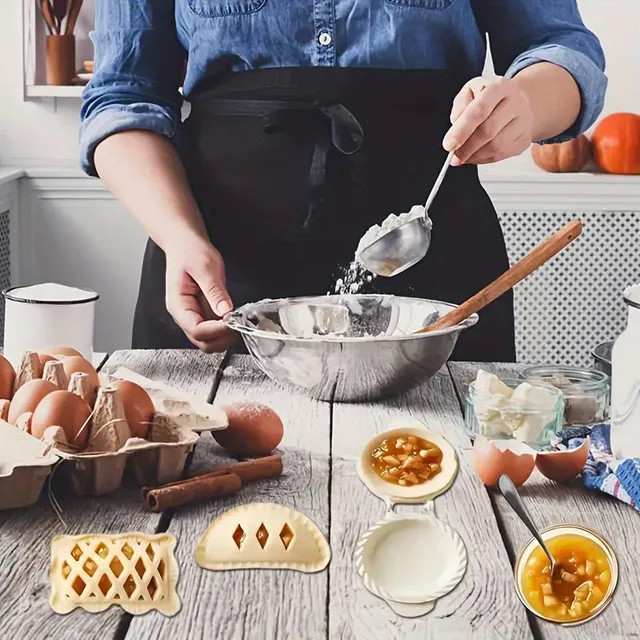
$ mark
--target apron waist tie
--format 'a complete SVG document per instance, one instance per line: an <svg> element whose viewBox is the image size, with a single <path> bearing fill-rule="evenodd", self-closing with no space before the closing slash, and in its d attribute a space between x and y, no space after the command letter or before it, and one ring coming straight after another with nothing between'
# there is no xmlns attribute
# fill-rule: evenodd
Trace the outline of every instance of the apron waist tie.
<svg viewBox="0 0 640 640"><path fill-rule="evenodd" d="M350 155L361 149L364 139L364 132L356 117L342 104L326 104L318 102L301 102L276 100L216 99L207 100L207 112L220 115L251 116L263 116L263 131L267 134L276 134L294 132L299 130L310 131L314 134L314 147L308 181L308 209L302 220L302 229L308 229L324 199L327 158L331 145L344 155Z"/></svg>

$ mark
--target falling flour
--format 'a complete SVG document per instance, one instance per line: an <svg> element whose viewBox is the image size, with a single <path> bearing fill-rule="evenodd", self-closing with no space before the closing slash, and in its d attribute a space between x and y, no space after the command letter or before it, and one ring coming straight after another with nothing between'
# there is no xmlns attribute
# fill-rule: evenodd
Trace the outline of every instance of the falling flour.
<svg viewBox="0 0 640 640"><path fill-rule="evenodd" d="M348 267L344 269L342 277L338 278L334 286L334 291L328 294L334 293L340 295L355 294L359 293L366 284L372 281L376 275L369 273L355 258Z"/></svg>

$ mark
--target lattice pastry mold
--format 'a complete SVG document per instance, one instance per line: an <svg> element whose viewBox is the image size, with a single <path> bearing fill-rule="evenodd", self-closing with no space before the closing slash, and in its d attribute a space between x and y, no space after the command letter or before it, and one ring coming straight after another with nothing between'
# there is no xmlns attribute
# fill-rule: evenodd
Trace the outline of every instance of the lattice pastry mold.
<svg viewBox="0 0 640 640"><path fill-rule="evenodd" d="M116 535L103 535L91 534L75 536L54 536L51 547L50 579L52 588L50 603L55 612L65 614L79 607L91 612L101 612L115 604L120 606L129 614L138 615L157 610L167 616L175 615L180 609L181 605L176 589L179 571L174 554L176 538L169 534L146 535L139 533L127 533Z"/></svg>

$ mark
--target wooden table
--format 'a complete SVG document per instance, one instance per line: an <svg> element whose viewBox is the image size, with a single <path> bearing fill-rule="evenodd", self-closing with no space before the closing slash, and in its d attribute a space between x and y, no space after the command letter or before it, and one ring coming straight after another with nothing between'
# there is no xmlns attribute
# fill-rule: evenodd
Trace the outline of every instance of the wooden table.
<svg viewBox="0 0 640 640"><path fill-rule="evenodd" d="M115 607L97 616L77 610L66 616L55 615L49 607L48 567L51 536L65 532L45 497L29 510L0 513L0 639L41 639L215 639L296 640L465 638L518 640L530 638L640 638L640 518L630 507L579 486L561 487L535 475L522 490L533 516L541 526L562 522L580 523L594 527L613 543L621 562L620 584L611 607L585 627L561 628L528 616L518 600L511 581L513 556L530 536L501 498L482 487L470 465L470 443L463 433L460 394L478 367L452 363L429 383L390 403L365 405L332 404L314 401L281 389L262 374L247 356L211 356L196 352L118 352L103 365L108 370L121 365L218 403L246 397L269 404L281 415L287 429L283 446L286 476L246 487L238 496L158 515L145 510L136 490L124 490L97 500L58 495L69 533L170 532L178 538L177 556L181 572L178 590L184 607L176 617L166 618L156 612L134 618ZM439 601L431 615L414 620L398 618L383 602L367 592L354 570L353 550L361 534L384 514L384 505L364 488L356 474L355 461L366 441L386 428L390 420L409 414L444 434L460 453L461 470L453 487L436 501L436 514L462 534L469 556L468 570L459 587ZM194 546L212 520L235 504L256 501L275 501L302 511L314 520L330 541L333 555L328 571L310 575L289 571L210 572L201 570L193 561ZM222 458L212 438L206 434L196 448L191 470L209 467ZM491 370L504 373L513 367L491 366Z"/></svg>

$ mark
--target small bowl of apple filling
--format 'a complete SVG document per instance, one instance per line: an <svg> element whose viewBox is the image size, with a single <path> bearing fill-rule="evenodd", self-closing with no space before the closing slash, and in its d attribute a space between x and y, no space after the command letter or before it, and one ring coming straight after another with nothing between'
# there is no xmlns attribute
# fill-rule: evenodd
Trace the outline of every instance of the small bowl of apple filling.
<svg viewBox="0 0 640 640"><path fill-rule="evenodd" d="M582 624L592 619L603 611L611 601L617 585L619 572L617 560L612 546L597 533L579 525L557 525L541 531L541 535L557 563L555 571L551 575L551 565L543 550L534 538L529 541L516 560L514 575L516 591L524 606L539 618L566 626Z"/></svg>

